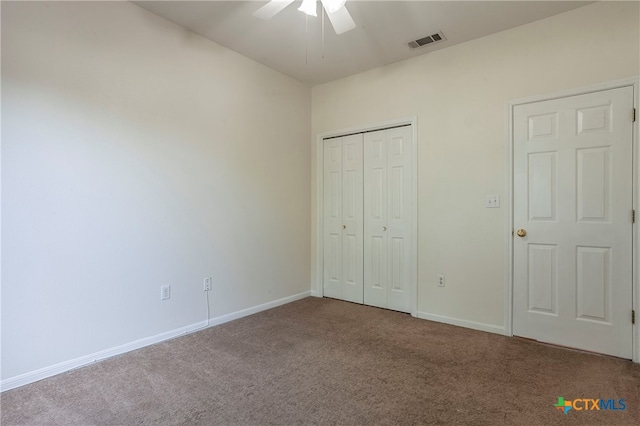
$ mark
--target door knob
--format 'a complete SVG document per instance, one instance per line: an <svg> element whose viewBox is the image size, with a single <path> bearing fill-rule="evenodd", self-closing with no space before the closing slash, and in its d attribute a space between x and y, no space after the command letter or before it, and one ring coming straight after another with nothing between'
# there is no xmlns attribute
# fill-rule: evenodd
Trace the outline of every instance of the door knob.
<svg viewBox="0 0 640 426"><path fill-rule="evenodd" d="M516 232L516 234L520 237L525 237L527 235L527 231L524 229L518 229Z"/></svg>
<svg viewBox="0 0 640 426"><path fill-rule="evenodd" d="M342 225L342 229L346 229L346 225Z"/></svg>
<svg viewBox="0 0 640 426"><path fill-rule="evenodd" d="M385 227L384 225L382 228L383 231L386 231L387 229L386 225Z"/></svg>

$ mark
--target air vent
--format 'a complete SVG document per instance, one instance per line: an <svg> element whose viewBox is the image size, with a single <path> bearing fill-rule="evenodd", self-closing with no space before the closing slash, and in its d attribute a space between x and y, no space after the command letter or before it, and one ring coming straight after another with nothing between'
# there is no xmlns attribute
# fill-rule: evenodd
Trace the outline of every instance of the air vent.
<svg viewBox="0 0 640 426"><path fill-rule="evenodd" d="M413 41L408 43L410 48L416 48L437 43L446 40L442 32L439 32Z"/></svg>

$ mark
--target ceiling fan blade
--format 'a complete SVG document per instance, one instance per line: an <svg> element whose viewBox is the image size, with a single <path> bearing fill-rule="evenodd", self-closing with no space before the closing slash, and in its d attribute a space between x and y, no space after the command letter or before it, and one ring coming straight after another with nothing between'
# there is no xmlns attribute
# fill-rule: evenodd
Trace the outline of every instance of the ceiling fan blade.
<svg viewBox="0 0 640 426"><path fill-rule="evenodd" d="M334 12L329 12L327 7L325 5L325 9L335 31L339 35L353 29L357 27L351 16L347 10L345 6L341 7L341 8ZM323 3L324 6L324 0Z"/></svg>
<svg viewBox="0 0 640 426"><path fill-rule="evenodd" d="M266 20L270 19L289 5L295 0L272 0L257 10L252 14L255 17Z"/></svg>

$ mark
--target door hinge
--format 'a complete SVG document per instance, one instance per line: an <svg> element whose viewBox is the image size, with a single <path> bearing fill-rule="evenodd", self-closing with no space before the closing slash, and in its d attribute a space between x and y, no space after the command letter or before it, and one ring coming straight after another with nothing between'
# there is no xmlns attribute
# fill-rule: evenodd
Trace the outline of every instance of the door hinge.
<svg viewBox="0 0 640 426"><path fill-rule="evenodd" d="M636 217L636 212L634 208L632 211L632 223L635 223Z"/></svg>
<svg viewBox="0 0 640 426"><path fill-rule="evenodd" d="M635 122L637 118L637 111L635 107L633 110L632 116L633 122Z"/></svg>
<svg viewBox="0 0 640 426"><path fill-rule="evenodd" d="M635 324L635 310L632 310L632 313L631 318L632 324Z"/></svg>

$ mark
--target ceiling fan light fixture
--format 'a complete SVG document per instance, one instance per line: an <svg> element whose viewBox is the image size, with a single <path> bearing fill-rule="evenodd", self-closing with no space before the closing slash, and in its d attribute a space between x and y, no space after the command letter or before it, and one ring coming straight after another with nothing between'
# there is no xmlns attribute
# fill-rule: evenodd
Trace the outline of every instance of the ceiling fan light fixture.
<svg viewBox="0 0 640 426"><path fill-rule="evenodd" d="M323 0L323 4L329 13L333 13L337 11L343 7L346 2L346 0Z"/></svg>
<svg viewBox="0 0 640 426"><path fill-rule="evenodd" d="M301 5L298 9L300 11L310 16L312 16L316 17L317 15L317 1L315 0L303 0L302 4Z"/></svg>

